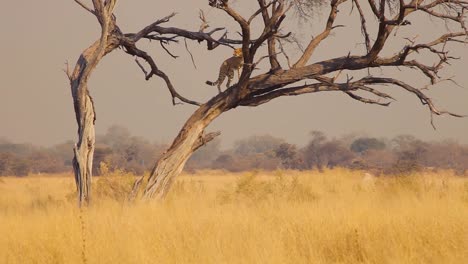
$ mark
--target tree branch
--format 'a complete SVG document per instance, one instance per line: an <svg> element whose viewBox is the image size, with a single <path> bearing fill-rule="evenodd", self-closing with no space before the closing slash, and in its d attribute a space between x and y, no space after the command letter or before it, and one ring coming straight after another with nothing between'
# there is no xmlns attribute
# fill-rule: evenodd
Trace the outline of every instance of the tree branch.
<svg viewBox="0 0 468 264"><path fill-rule="evenodd" d="M249 45L251 40L250 27L248 21L245 19L233 9L228 5L228 0L209 0L209 5L216 8L223 10L237 22L241 28L242 32L242 47L245 63L246 64L247 64L251 63L252 62L247 60L250 58L250 54Z"/></svg>
<svg viewBox="0 0 468 264"><path fill-rule="evenodd" d="M439 110L432 101L433 100L420 90L402 81L392 78L370 77L366 77L354 82L338 83L333 83L331 78L316 78L321 82L312 84L304 84L304 85L273 90L262 93L253 94L240 102L240 105L245 106L258 106L279 97L286 96L294 96L308 93L312 93L326 91L343 91L352 98L363 103L375 104L383 106L389 106L391 102L382 102L379 100L365 98L354 93L351 91L361 90L371 93L381 98L395 100L394 98L386 93L377 90L367 86L370 85L382 85L391 84L399 87L417 96L420 100L422 104L427 106L431 115L431 123L434 127L432 116L433 114L438 115L448 115L456 117L466 117L463 115L457 114L444 110Z"/></svg>
<svg viewBox="0 0 468 264"><path fill-rule="evenodd" d="M261 105L270 101L276 98L284 96L293 96L324 91L338 91L339 88L327 84L319 83L315 83L313 84L305 84L301 86L298 86L280 89L270 92L256 96L250 96L242 100L239 105L244 106L251 106L253 107Z"/></svg>
<svg viewBox="0 0 468 264"><path fill-rule="evenodd" d="M302 67L309 61L315 50L320 43L329 36L331 31L334 29L333 25L335 20L338 13L338 9L339 5L349 0L331 0L331 8L328 20L325 28L323 32L318 35L318 36L311 40L303 54L298 61L294 64L293 68L297 68Z"/></svg>
<svg viewBox="0 0 468 264"><path fill-rule="evenodd" d="M357 7L359 13L361 24L361 31L364 37L366 48L367 52L369 52L371 48L370 39L367 29L366 25L366 21L364 13L360 5L358 0L352 0L354 5Z"/></svg>
<svg viewBox="0 0 468 264"><path fill-rule="evenodd" d="M267 10L272 4L277 2L279 0L276 0L272 1L267 4L266 5L264 0L258 0L260 7L255 13L251 15L247 22L249 23L247 24L251 24L251 23L255 17L261 13L263 13L262 14L264 21L264 22L268 22L269 18L269 16Z"/></svg>
<svg viewBox="0 0 468 264"><path fill-rule="evenodd" d="M265 0L258 0L258 5L259 3L260 8L255 14L251 16L251 19L249 19L249 21L255 17L257 13L258 12L262 13L262 16L265 28L265 29L271 24L276 22L272 21L273 17L275 17L275 13L271 19L268 10L269 7L272 6L272 12L279 12L283 11L280 9L276 9L273 4L275 4L279 1L276 0L271 2L267 4L266 5ZM267 42L268 46L269 59L271 67L272 70L276 70L281 68L276 55L276 38L274 33L273 35L269 37ZM277 14L276 17L280 17Z"/></svg>
<svg viewBox="0 0 468 264"><path fill-rule="evenodd" d="M194 151L205 145L214 139L218 136L222 134L221 133L220 131L215 131L217 132L213 132L206 134L202 133L198 139L198 140L195 145L194 143L193 150Z"/></svg>
<svg viewBox="0 0 468 264"><path fill-rule="evenodd" d="M367 84L392 84L402 88L407 91L417 96L420 100L422 104L427 106L430 112L431 116L431 123L435 130L432 118L432 114L439 115L449 115L455 117L467 117L464 115L457 114L444 110L439 110L432 101L432 99L430 98L420 90L402 81L391 78L370 77L366 77L361 80L362 83Z"/></svg>
<svg viewBox="0 0 468 264"><path fill-rule="evenodd" d="M158 76L165 81L166 85L170 92L172 97L172 101L173 105L177 104L175 100L176 98L183 102L194 105L200 106L201 104L197 102L188 99L180 95L175 89L168 76L162 71L158 68L154 61L152 57L145 52L139 49L135 46L128 43L123 46L127 49L124 51L131 55L137 56L137 57L141 58L147 62L151 68L151 72L147 72L138 60L137 61L138 66L140 67L145 75L145 79L148 80L154 75Z"/></svg>
<svg viewBox="0 0 468 264"><path fill-rule="evenodd" d="M376 104L382 106L389 106L390 104L390 102L387 102L383 103L378 100L371 99L362 97L353 93L350 91L346 91L344 92L352 98L352 99L368 104Z"/></svg>
<svg viewBox="0 0 468 264"><path fill-rule="evenodd" d="M80 0L74 0L75 2L87 11L94 15L96 15L94 11Z"/></svg>
<svg viewBox="0 0 468 264"><path fill-rule="evenodd" d="M242 40L237 40L225 38L227 33L224 33L222 37L218 39L215 39L211 36L218 31L225 29L223 28L216 28L209 32L194 31L190 31L178 28L172 27L163 27L159 25L167 22L176 14L174 13L166 17L155 22L136 33L125 34L125 37L130 39L134 42L136 42L142 38L154 38L154 36L149 34L156 33L162 35L173 35L173 38L177 37L181 37L193 40L202 41L206 41L210 51L220 45L232 47L233 44L242 44ZM157 40L158 40L162 37L158 37Z"/></svg>

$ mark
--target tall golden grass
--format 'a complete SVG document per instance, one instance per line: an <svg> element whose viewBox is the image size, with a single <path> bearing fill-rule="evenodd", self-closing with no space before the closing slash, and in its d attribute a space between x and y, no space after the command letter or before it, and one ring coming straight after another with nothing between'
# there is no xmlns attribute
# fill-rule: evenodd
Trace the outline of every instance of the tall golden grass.
<svg viewBox="0 0 468 264"><path fill-rule="evenodd" d="M128 203L125 199L134 177L122 175L96 178L94 184L94 204L81 212L76 206L73 177L35 176L24 178L0 178L0 263L259 263L468 263L468 179L454 176L449 172L434 174L418 174L395 177L365 177L363 172L336 169L322 173L312 172L279 171L270 173L256 172L237 174L209 172L181 176L165 201Z"/></svg>

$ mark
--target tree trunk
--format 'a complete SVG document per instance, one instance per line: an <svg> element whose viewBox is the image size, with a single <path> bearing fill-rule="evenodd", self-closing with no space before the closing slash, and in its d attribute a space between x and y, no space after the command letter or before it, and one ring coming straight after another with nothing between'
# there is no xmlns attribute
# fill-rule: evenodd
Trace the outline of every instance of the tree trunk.
<svg viewBox="0 0 468 264"><path fill-rule="evenodd" d="M219 132L210 133L205 135L205 128L216 118L222 113L232 108L232 104L229 103L230 96L223 93L219 95L197 109L187 121L170 147L157 162L150 175L142 197L147 198L163 198L167 193L176 176L180 174L189 158L197 149L213 139L221 133ZM140 182L139 181L133 190L138 189Z"/></svg>
<svg viewBox="0 0 468 264"><path fill-rule="evenodd" d="M82 53L76 64L74 71L71 75L67 70L67 74L69 78L78 128L78 141L74 147L73 167L77 189L78 201L79 206L90 203L91 195L91 189L92 169L95 140L95 121L96 117L95 113L93 100L89 93L87 83L90 75L103 56L115 49L118 45L117 40L110 37L103 37L94 43Z"/></svg>
<svg viewBox="0 0 468 264"><path fill-rule="evenodd" d="M103 57L120 45L121 31L116 25L116 19L113 12L117 0L92 0L93 8L79 1L74 1L91 14L95 16L101 26L101 34L100 39L95 42L82 53L78 60L72 74L67 66L66 73L69 78L78 128L78 141L74 147L74 151L73 166L78 195L78 203L80 207L84 204L89 204L91 196L91 188L92 168L95 140L95 128L94 126L96 117L92 98L89 93L87 83L92 72Z"/></svg>
<svg viewBox="0 0 468 264"><path fill-rule="evenodd" d="M73 166L78 195L78 202L80 207L84 203L89 204L91 197L91 189L92 169L95 139L95 115L93 102L88 93L85 96L75 101L75 106L79 104L80 112L83 116L78 122L78 141L74 147L74 151ZM88 89L85 87L79 87L78 89Z"/></svg>
<svg viewBox="0 0 468 264"><path fill-rule="evenodd" d="M78 141L74 147L74 151L73 166L78 195L78 203L80 207L83 203L88 204L90 201L90 196L92 172L92 167L95 139L95 114L93 101L89 93L87 86L87 75L85 80L82 73L88 68L87 63L94 50L97 42L85 51L78 61L73 74L70 79L71 83L71 89L78 128Z"/></svg>

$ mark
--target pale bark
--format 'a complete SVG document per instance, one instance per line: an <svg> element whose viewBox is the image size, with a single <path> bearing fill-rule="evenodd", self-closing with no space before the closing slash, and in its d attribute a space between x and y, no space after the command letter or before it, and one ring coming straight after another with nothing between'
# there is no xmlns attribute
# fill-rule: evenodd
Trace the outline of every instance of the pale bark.
<svg viewBox="0 0 468 264"><path fill-rule="evenodd" d="M78 129L78 141L74 147L73 167L74 171L78 197L78 203L81 207L82 203L89 204L91 197L90 189L91 191L92 168L95 139L95 114L93 101L89 93L87 85L87 79L92 71L93 65L88 63L97 58L96 53L100 44L99 42L96 42L83 53L77 63L73 73L70 77L71 91L73 99Z"/></svg>
<svg viewBox="0 0 468 264"><path fill-rule="evenodd" d="M74 147L73 167L74 171L79 206L90 204L91 198L92 169L95 141L95 122L96 118L93 100L89 93L87 82L92 72L103 57L118 46L118 40L112 37L110 33L115 30L115 21L112 17L113 8L116 1L109 1L105 4L98 0L94 0L93 3L95 10L92 10L79 1L75 1L82 7L96 16L101 26L101 36L99 40L94 43L82 53L75 66L73 73L66 72L69 78L78 128L78 140Z"/></svg>
<svg viewBox="0 0 468 264"><path fill-rule="evenodd" d="M90 95L87 84L89 77L99 61L104 55L117 47L112 45L106 49L101 50L101 41L98 41L88 48L80 57L72 74L69 75L72 95L78 128L78 140L74 147L74 151L73 166L78 195L78 203L80 206L84 204L89 204L91 197L91 191L92 169L95 140L95 122L96 118L93 99ZM107 40L105 44L107 46Z"/></svg>
<svg viewBox="0 0 468 264"><path fill-rule="evenodd" d="M195 112L187 121L170 147L157 162L149 177L143 196L146 198L163 198L167 193L176 176L180 174L191 155L199 148L219 135L219 132L205 134L205 128L216 118L224 112L232 108L233 105L229 104L231 94L224 92L199 108Z"/></svg>

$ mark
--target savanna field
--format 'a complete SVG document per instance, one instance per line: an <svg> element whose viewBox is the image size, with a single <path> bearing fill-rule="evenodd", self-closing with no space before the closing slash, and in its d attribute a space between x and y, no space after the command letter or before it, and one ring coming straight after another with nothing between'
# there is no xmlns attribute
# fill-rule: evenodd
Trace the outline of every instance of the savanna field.
<svg viewBox="0 0 468 264"><path fill-rule="evenodd" d="M234 174L216 171L209 171L181 175L165 201L142 201L131 203L126 199L135 177L121 173L94 178L93 203L88 209L79 210L76 206L73 175L33 175L24 178L0 177L0 263L241 263L468 263L468 178L455 176L450 172L421 173L396 177L371 177L363 172L336 169L323 172L303 171L250 172Z"/></svg>

